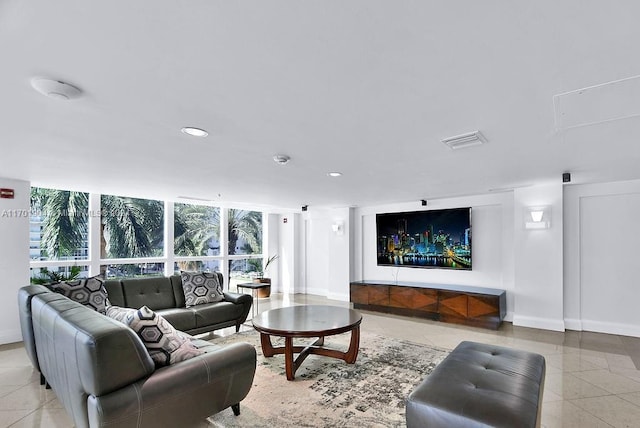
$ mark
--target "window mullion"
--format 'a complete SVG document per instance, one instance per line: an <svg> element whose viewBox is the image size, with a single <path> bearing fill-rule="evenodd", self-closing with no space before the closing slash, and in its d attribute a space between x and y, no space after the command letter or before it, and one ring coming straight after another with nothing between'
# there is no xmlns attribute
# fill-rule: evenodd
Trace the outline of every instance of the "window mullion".
<svg viewBox="0 0 640 428"><path fill-rule="evenodd" d="M220 268L220 271L225 279L225 283L229 288L229 280L230 276L229 267L228 240L228 208L220 207L220 214L219 218L220 222L219 228L220 234L220 254L222 257Z"/></svg>
<svg viewBox="0 0 640 428"><path fill-rule="evenodd" d="M170 276L174 274L175 270L175 242L174 238L175 232L174 221L175 217L174 208L174 203L171 201L165 201L164 206L165 215L164 218L164 252L165 264L164 270L165 276Z"/></svg>
<svg viewBox="0 0 640 428"><path fill-rule="evenodd" d="M100 274L101 258L101 194L89 193L89 206L88 229L89 262L89 276L94 276Z"/></svg>

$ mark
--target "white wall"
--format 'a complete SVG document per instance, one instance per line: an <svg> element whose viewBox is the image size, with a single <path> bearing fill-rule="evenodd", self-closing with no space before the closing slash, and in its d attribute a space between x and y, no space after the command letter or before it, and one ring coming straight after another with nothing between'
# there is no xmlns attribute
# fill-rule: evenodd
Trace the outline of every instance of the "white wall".
<svg viewBox="0 0 640 428"><path fill-rule="evenodd" d="M278 219L278 223L277 254L279 255L277 268L278 272L278 279L274 284L272 281L272 291L281 292L287 294L291 294L303 292L304 286L301 271L304 267L302 261L304 258L301 248L303 241L303 230L302 220L300 214L295 214L283 214ZM270 242L270 251L274 250L273 249Z"/></svg>
<svg viewBox="0 0 640 428"><path fill-rule="evenodd" d="M515 301L513 324L523 326L560 331L564 331L563 294L563 185L559 183L551 185L526 187L514 190L514 249L515 287L513 291ZM551 222L549 229L525 229L524 220L527 207L546 206L550 208Z"/></svg>
<svg viewBox="0 0 640 428"><path fill-rule="evenodd" d="M331 209L317 209L311 208L305 213L304 218L306 236L305 247L306 261L305 259L306 273L305 278L306 288L303 292L310 294L321 295L331 299L349 301L349 285L352 254L350 226L352 214L349 207ZM332 226L339 223L341 229L338 233L334 232Z"/></svg>
<svg viewBox="0 0 640 428"><path fill-rule="evenodd" d="M640 337L640 314L637 303L638 295L638 253L637 244L640 240L640 181L567 186L564 195L565 213L565 240L564 313L567 328L626 335Z"/></svg>
<svg viewBox="0 0 640 428"><path fill-rule="evenodd" d="M306 235L305 248L306 259L305 260L305 282L306 286L302 293L327 296L329 287L330 246L329 242L330 236L331 224L330 211L326 210L319 211L316 209L313 209L303 214Z"/></svg>
<svg viewBox="0 0 640 428"><path fill-rule="evenodd" d="M329 239L329 257L327 293L327 298L338 300L348 301L350 297L349 292L350 273L352 256L350 249L350 227L351 209L346 207L331 210L331 220L328 231ZM332 225L340 225L340 231L334 232Z"/></svg>
<svg viewBox="0 0 640 428"><path fill-rule="evenodd" d="M29 284L29 223L30 201L30 182L0 178L0 188L10 188L15 190L15 199L0 199L0 272L2 295L0 302L0 344L22 341L20 328L17 301L17 291L21 287Z"/></svg>
<svg viewBox="0 0 640 428"><path fill-rule="evenodd" d="M271 278L271 291L276 292L280 289L281 279L281 264L280 257L281 251L279 235L279 228L282 220L280 215L271 213L267 215L265 212L263 224L265 225L264 234L264 240L267 244L267 246L264 250L264 256L265 263L267 258L277 255L279 257L271 263L264 275Z"/></svg>

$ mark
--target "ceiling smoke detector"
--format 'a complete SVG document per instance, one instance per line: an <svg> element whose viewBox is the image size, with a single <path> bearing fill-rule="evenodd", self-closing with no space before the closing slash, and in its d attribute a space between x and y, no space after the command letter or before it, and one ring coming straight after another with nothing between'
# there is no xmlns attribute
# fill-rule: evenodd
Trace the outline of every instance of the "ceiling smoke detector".
<svg viewBox="0 0 640 428"><path fill-rule="evenodd" d="M484 136L478 130L473 132L467 133L451 137L446 138L441 141L450 148L454 150L470 147L483 144L487 142Z"/></svg>
<svg viewBox="0 0 640 428"><path fill-rule="evenodd" d="M281 165L284 165L288 163L290 159L290 157L289 156L280 154L277 154L273 156L273 160L277 163Z"/></svg>
<svg viewBox="0 0 640 428"><path fill-rule="evenodd" d="M33 88L42 94L51 98L63 100L68 100L77 98L83 93L80 89L70 84L57 80L36 77L36 78L31 79L31 84Z"/></svg>

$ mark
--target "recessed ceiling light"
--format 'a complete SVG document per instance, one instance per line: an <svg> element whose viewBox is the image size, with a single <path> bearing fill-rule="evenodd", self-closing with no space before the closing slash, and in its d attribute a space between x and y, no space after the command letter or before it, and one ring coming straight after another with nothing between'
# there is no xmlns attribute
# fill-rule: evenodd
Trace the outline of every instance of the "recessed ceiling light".
<svg viewBox="0 0 640 428"><path fill-rule="evenodd" d="M191 136L200 137L204 137L208 136L208 132L202 129L193 127L183 127L181 130L183 133Z"/></svg>
<svg viewBox="0 0 640 428"><path fill-rule="evenodd" d="M342 176L342 173L340 172L330 172L326 174L330 177L338 177Z"/></svg>

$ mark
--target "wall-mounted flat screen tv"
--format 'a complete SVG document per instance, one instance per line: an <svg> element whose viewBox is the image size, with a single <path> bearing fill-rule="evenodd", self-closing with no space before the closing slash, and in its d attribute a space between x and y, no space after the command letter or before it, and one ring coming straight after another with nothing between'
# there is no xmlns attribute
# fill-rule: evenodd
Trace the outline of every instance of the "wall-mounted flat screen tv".
<svg viewBox="0 0 640 428"><path fill-rule="evenodd" d="M376 214L377 246L377 265L382 266L399 266L426 268L440 268L462 270L468 270L472 269L471 234L471 207L447 209L394 213Z"/></svg>

